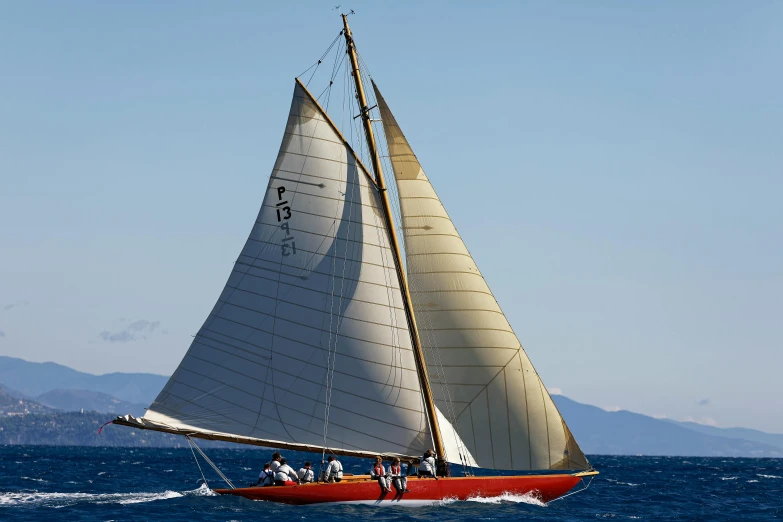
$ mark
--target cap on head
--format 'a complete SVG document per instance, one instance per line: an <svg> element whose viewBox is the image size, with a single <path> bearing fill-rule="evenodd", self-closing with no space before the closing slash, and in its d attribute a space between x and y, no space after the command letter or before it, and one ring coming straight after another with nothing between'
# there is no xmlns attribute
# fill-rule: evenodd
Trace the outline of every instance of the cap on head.
<svg viewBox="0 0 783 522"><path fill-rule="evenodd" d="M283 465L287 463L286 459L285 458L281 458L280 460L280 464Z"/></svg>
<svg viewBox="0 0 783 522"><path fill-rule="evenodd" d="M306 468L311 466L311 462L307 461L309 462L305 462L304 467L306 467Z"/></svg>

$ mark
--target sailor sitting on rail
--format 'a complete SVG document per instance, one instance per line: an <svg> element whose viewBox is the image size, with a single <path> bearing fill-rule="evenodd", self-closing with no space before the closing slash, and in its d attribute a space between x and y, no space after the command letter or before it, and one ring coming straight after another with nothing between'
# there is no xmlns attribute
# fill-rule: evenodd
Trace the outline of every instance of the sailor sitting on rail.
<svg viewBox="0 0 783 522"><path fill-rule="evenodd" d="M323 471L320 478L321 482L340 482L343 477L343 469L341 464L332 454L328 458L328 465Z"/></svg>
<svg viewBox="0 0 783 522"><path fill-rule="evenodd" d="M280 465L281 455L279 452L274 452L272 455L272 460L270 463L272 472L275 473Z"/></svg>
<svg viewBox="0 0 783 522"><path fill-rule="evenodd" d="M382 458L379 456L375 458L375 462L373 466L370 471L371 478L374 480L377 480L381 488L381 492L385 494L389 491L389 479L382 463Z"/></svg>
<svg viewBox="0 0 783 522"><path fill-rule="evenodd" d="M314 473L311 467L311 462L305 462L304 467L299 469L298 474L298 479L300 483L309 483L314 481Z"/></svg>
<svg viewBox="0 0 783 522"><path fill-rule="evenodd" d="M289 466L287 465L285 457L280 459L280 464L275 473L275 485L279 486L282 485L286 485L295 484L298 480L298 476L294 470Z"/></svg>
<svg viewBox="0 0 783 522"><path fill-rule="evenodd" d="M392 462L387 471L387 477L390 479L391 483L395 488L398 494L410 492L407 488L407 476L403 475L399 457L395 457Z"/></svg>
<svg viewBox="0 0 783 522"><path fill-rule="evenodd" d="M419 467L418 475L421 477L426 477L431 476L437 479L436 470L436 465L435 454L433 450L427 450L424 454L421 460Z"/></svg>
<svg viewBox="0 0 783 522"><path fill-rule="evenodd" d="M270 486L274 485L274 477L275 473L271 469L271 464L268 462L264 464L264 468L260 474L257 483L254 485Z"/></svg>

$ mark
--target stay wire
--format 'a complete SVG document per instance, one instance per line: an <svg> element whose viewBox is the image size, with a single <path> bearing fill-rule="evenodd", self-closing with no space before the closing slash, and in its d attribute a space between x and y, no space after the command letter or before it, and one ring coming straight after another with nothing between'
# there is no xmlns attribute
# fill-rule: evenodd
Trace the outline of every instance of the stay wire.
<svg viewBox="0 0 783 522"><path fill-rule="evenodd" d="M305 86L309 86L309 84L323 60L327 55L334 45L343 34L343 29L340 32L331 43L327 49L322 55L317 62L312 65L305 70L296 77L298 78L302 76L312 69L315 68L313 72L305 85Z"/></svg>

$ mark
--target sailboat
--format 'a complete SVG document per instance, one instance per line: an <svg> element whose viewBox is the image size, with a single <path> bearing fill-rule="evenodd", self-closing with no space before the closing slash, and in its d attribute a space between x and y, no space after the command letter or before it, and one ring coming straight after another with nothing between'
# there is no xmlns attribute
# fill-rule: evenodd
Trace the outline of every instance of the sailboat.
<svg viewBox="0 0 783 522"><path fill-rule="evenodd" d="M220 296L170 380L142 417L120 416L114 424L183 435L195 444L194 438L342 456L416 461L430 447L438 455L438 479L409 477L407 493L383 492L368 475L345 476L342 482L235 488L215 489L216 493L291 504L327 503L416 504L508 494L533 495L545 502L561 497L597 473L581 451L467 249L374 80L371 88L377 105L370 106L348 17L342 14L345 47L363 131L366 165L307 86L297 77L282 143L258 216ZM393 170L403 246L399 242L382 160ZM385 136L388 155L381 156L376 128ZM475 468L497 470L495 475L476 476Z"/></svg>

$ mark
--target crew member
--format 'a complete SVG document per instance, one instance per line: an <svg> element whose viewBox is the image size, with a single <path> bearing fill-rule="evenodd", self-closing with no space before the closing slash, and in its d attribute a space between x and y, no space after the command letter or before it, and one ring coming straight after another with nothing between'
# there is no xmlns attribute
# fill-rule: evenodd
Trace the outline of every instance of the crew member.
<svg viewBox="0 0 783 522"><path fill-rule="evenodd" d="M280 466L281 454L278 452L274 452L272 455L272 461L270 462L271 468L272 473L276 473L279 466Z"/></svg>
<svg viewBox="0 0 783 522"><path fill-rule="evenodd" d="M321 481L326 482L340 482L343 477L343 469L341 463L336 459L334 455L330 455L328 458L328 463L327 467L323 471L321 477Z"/></svg>
<svg viewBox="0 0 783 522"><path fill-rule="evenodd" d="M299 469L298 473L298 477L299 483L309 483L314 481L314 473L311 467L311 462L305 462L304 467Z"/></svg>
<svg viewBox="0 0 783 522"><path fill-rule="evenodd" d="M264 464L264 468L260 474L257 482L255 485L269 486L274 485L274 477L275 473L271 469L271 464L268 462Z"/></svg>
<svg viewBox="0 0 783 522"><path fill-rule="evenodd" d="M388 469L387 475L398 494L411 492L407 488L407 476L402 474L402 470L399 457L395 457L392 463Z"/></svg>
<svg viewBox="0 0 783 522"><path fill-rule="evenodd" d="M389 491L389 479L382 463L382 458L379 456L375 458L375 462L373 466L370 471L371 478L374 480L377 480L381 488L381 492L384 494Z"/></svg>
<svg viewBox="0 0 783 522"><path fill-rule="evenodd" d="M434 451L428 449L424 454L420 462L418 474L421 477L434 477L437 481L436 468L436 464L435 455Z"/></svg>
<svg viewBox="0 0 783 522"><path fill-rule="evenodd" d="M285 485L289 485L298 481L298 476L294 470L287 463L286 458L280 458L279 465L275 474L275 485L278 486Z"/></svg>

